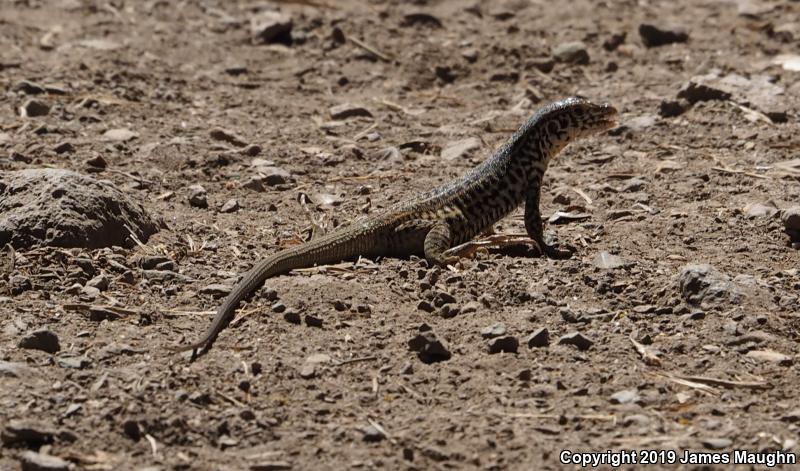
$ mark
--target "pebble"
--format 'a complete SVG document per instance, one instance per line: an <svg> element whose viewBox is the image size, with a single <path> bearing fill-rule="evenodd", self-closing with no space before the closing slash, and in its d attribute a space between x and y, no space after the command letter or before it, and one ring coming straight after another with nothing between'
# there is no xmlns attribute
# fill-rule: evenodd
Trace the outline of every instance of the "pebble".
<svg viewBox="0 0 800 471"><path fill-rule="evenodd" d="M762 362L774 363L783 366L791 366L793 362L793 358L789 356L773 350L768 350L752 350L747 352L746 356Z"/></svg>
<svg viewBox="0 0 800 471"><path fill-rule="evenodd" d="M99 154L85 160L85 164L90 167L94 169L103 169L107 168L107 161ZM87 170L92 170L91 168Z"/></svg>
<svg viewBox="0 0 800 471"><path fill-rule="evenodd" d="M246 147L248 143L241 137L230 131L222 128L214 128L209 131L209 135L212 139L229 143L237 147Z"/></svg>
<svg viewBox="0 0 800 471"><path fill-rule="evenodd" d="M240 152L243 155L251 157L255 157L259 155L262 151L262 147L256 144L250 144L243 148Z"/></svg>
<svg viewBox="0 0 800 471"><path fill-rule="evenodd" d="M705 448L713 450L719 450L723 449L728 448L733 444L732 440L725 438L709 438L701 440L701 443Z"/></svg>
<svg viewBox="0 0 800 471"><path fill-rule="evenodd" d="M109 129L102 136L102 140L109 142L125 142L133 139L138 137L138 133L137 133L125 128Z"/></svg>
<svg viewBox="0 0 800 471"><path fill-rule="evenodd" d="M366 108L360 105L348 103L345 103L333 106L329 110L332 119L337 120L342 120L354 117L373 117L372 113Z"/></svg>
<svg viewBox="0 0 800 471"><path fill-rule="evenodd" d="M286 311L287 307L286 306L283 302L278 301L271 306L271 310L276 313L281 313L285 311Z"/></svg>
<svg viewBox="0 0 800 471"><path fill-rule="evenodd" d="M264 11L250 18L250 31L253 43L270 43L281 42L291 35L291 31L293 26L293 21L290 15L277 11Z"/></svg>
<svg viewBox="0 0 800 471"><path fill-rule="evenodd" d="M262 175L261 180L263 183L269 186L274 186L281 185L293 182L295 180L289 171L279 167L269 166L267 167L258 167L259 174Z"/></svg>
<svg viewBox="0 0 800 471"><path fill-rule="evenodd" d="M210 295L216 299L221 298L225 296L230 293L232 289L232 285L228 284L220 283L215 284L211 284L201 288L199 291L200 294L206 295Z"/></svg>
<svg viewBox="0 0 800 471"><path fill-rule="evenodd" d="M35 82L23 79L13 85L12 90L16 92L21 92L30 95L35 95L45 93L45 87Z"/></svg>
<svg viewBox="0 0 800 471"><path fill-rule="evenodd" d="M490 325L481 330L481 336L487 339L492 338L499 337L505 334L507 330L504 324L500 323L496 323L491 325Z"/></svg>
<svg viewBox="0 0 800 471"><path fill-rule="evenodd" d="M781 219L784 225L785 230L792 235L792 231L795 235L795 238L800 238L800 206L794 206L786 209L782 211L781 215Z"/></svg>
<svg viewBox="0 0 800 471"><path fill-rule="evenodd" d="M573 41L560 44L553 48L552 54L555 59L560 62L584 65L589 63L590 59L586 44L580 41Z"/></svg>
<svg viewBox="0 0 800 471"><path fill-rule="evenodd" d="M22 471L68 471L71 466L70 462L58 457L28 450L21 454L20 459L22 467Z"/></svg>
<svg viewBox="0 0 800 471"><path fill-rule="evenodd" d="M647 182L639 178L632 178L625 181L622 185L619 190L621 192L637 192L643 190L647 183Z"/></svg>
<svg viewBox="0 0 800 471"><path fill-rule="evenodd" d="M57 432L50 427L40 422L25 420L9 420L0 434L0 439L5 446L23 443L30 447L37 447L45 444L52 443Z"/></svg>
<svg viewBox="0 0 800 471"><path fill-rule="evenodd" d="M18 346L19 348L40 350L52 354L57 353L60 349L59 337L53 332L47 329L38 329L27 334L19 341Z"/></svg>
<svg viewBox="0 0 800 471"><path fill-rule="evenodd" d="M682 28L677 26L659 26L651 24L643 23L639 26L638 31L643 43L647 47L657 47L674 43L683 43L689 40L689 34Z"/></svg>
<svg viewBox="0 0 800 471"><path fill-rule="evenodd" d="M22 117L35 117L46 116L50 111L50 106L42 101L34 99L29 99L24 103L20 109L20 113Z"/></svg>
<svg viewBox="0 0 800 471"><path fill-rule="evenodd" d="M689 107L689 103L683 100L678 100L664 99L660 102L659 109L659 115L666 118L675 117L679 116L685 112Z"/></svg>
<svg viewBox="0 0 800 471"><path fill-rule="evenodd" d="M494 354L502 352L511 353L517 353L519 345L519 342L517 338L513 336L506 336L493 339L488 346L488 351L490 354Z"/></svg>
<svg viewBox="0 0 800 471"><path fill-rule="evenodd" d="M603 269L614 269L622 267L627 264L624 259L618 256L609 253L605 251L601 251L594 257L593 262L594 266Z"/></svg>
<svg viewBox="0 0 800 471"><path fill-rule="evenodd" d="M718 271L712 266L708 264L689 264L682 267L678 276L679 288L684 299L690 304L704 306L718 304L727 301L736 302L741 296L738 290L727 275Z"/></svg>
<svg viewBox="0 0 800 471"><path fill-rule="evenodd" d="M418 353L418 357L425 363L430 363L447 360L451 358L451 354L444 342L438 339L432 331L427 330L414 337L407 342L410 350Z"/></svg>
<svg viewBox="0 0 800 471"><path fill-rule="evenodd" d="M237 212L240 208L240 206L237 199L230 199L222 205L220 209L220 213L232 213Z"/></svg>
<svg viewBox="0 0 800 471"><path fill-rule="evenodd" d="M440 307L439 315L443 318L448 319L455 317L460 313L460 309L458 306L451 304L446 304Z"/></svg>
<svg viewBox="0 0 800 471"><path fill-rule="evenodd" d="M87 282L86 285L87 286L96 288L101 291L105 291L109 286L110 282L108 276L102 274L96 276Z"/></svg>
<svg viewBox="0 0 800 471"><path fill-rule="evenodd" d="M377 442L381 441L386 438L384 433L374 426L370 425L362 428L363 438L364 442Z"/></svg>
<svg viewBox="0 0 800 471"><path fill-rule="evenodd" d="M417 308L420 310L431 313L435 310L435 308L431 303L426 300L422 300L418 303Z"/></svg>
<svg viewBox="0 0 800 471"><path fill-rule="evenodd" d="M319 328L323 327L323 320L320 318L308 314L304 316L304 318L305 324L310 327L315 327Z"/></svg>
<svg viewBox="0 0 800 471"><path fill-rule="evenodd" d="M621 45L625 42L627 35L624 31L619 33L614 33L603 42L603 48L608 51L611 52L617 49Z"/></svg>
<svg viewBox="0 0 800 471"><path fill-rule="evenodd" d="M92 286L83 286L80 293L81 297L89 300L93 300L100 296L101 291L97 288Z"/></svg>
<svg viewBox="0 0 800 471"><path fill-rule="evenodd" d="M31 370L26 364L1 360L0 361L0 377L12 377L17 378L25 376L29 376L31 374Z"/></svg>
<svg viewBox="0 0 800 471"><path fill-rule="evenodd" d="M57 144L53 149L57 154L72 153L75 151L75 147L69 141L64 141Z"/></svg>
<svg viewBox="0 0 800 471"><path fill-rule="evenodd" d="M202 185L196 184L188 187L189 194L188 199L189 203L192 207L203 208L207 208L208 206L207 194L206 190Z"/></svg>
<svg viewBox="0 0 800 471"><path fill-rule="evenodd" d="M480 139L476 137L471 137L461 140L448 143L443 149L441 153L441 157L443 160L450 161L469 156L475 151L480 149L482 147L482 143Z"/></svg>
<svg viewBox="0 0 800 471"><path fill-rule="evenodd" d="M778 213L778 208L772 202L768 202L765 204L754 202L746 205L743 209L745 216L750 219L761 218L768 218L773 216Z"/></svg>
<svg viewBox="0 0 800 471"><path fill-rule="evenodd" d="M481 308L481 304L479 302L475 301L471 301L467 303L460 309L463 314L467 314L471 313L476 312Z"/></svg>
<svg viewBox="0 0 800 471"><path fill-rule="evenodd" d="M306 362L301 368L299 374L302 378L306 379L310 379L315 377L316 373L316 366L314 363L310 363Z"/></svg>
<svg viewBox="0 0 800 471"><path fill-rule="evenodd" d="M59 366L63 368L74 369L83 369L88 367L91 365L91 361L87 357L83 356L77 357L64 357L58 358L57 362Z"/></svg>
<svg viewBox="0 0 800 471"><path fill-rule="evenodd" d="M550 341L549 336L549 330L545 327L541 327L535 331L527 337L526 342L529 348L539 348L548 346Z"/></svg>
<svg viewBox="0 0 800 471"><path fill-rule="evenodd" d="M564 345L572 345L576 346L579 350L583 351L587 350L595 343L578 331L561 336L558 343Z"/></svg>
<svg viewBox="0 0 800 471"><path fill-rule="evenodd" d="M293 324L299 325L301 322L301 318L299 312L293 309L290 309L285 312L283 316L286 321Z"/></svg>
<svg viewBox="0 0 800 471"><path fill-rule="evenodd" d="M630 389L626 390L622 390L611 395L609 401L613 404L623 404L634 403L640 400L640 396L635 389Z"/></svg>

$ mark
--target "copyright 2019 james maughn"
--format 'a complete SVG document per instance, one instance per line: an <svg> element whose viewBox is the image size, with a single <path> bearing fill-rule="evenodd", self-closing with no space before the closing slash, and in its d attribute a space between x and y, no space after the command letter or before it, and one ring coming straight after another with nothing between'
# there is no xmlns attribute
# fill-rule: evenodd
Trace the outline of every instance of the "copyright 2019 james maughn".
<svg viewBox="0 0 800 471"><path fill-rule="evenodd" d="M601 452L575 452L568 450L562 450L559 455L560 463L565 464L573 464L588 468L607 467L615 467L634 464L645 465L667 465L672 464L707 465L718 464L725 465L729 464L760 465L768 468L784 465L794 465L798 462L796 453L781 451L773 451L757 452L745 450L740 450L713 452L662 450L608 450Z"/></svg>

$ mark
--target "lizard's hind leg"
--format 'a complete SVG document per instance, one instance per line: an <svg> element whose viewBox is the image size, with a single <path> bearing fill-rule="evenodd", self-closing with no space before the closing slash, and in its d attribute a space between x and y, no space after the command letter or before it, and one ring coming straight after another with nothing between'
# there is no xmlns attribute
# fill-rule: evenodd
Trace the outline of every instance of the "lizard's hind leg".
<svg viewBox="0 0 800 471"><path fill-rule="evenodd" d="M436 223L426 235L424 243L424 251L425 257L430 264L444 266L455 263L459 257L446 256L445 251L452 247L452 230L450 225L445 221L441 221Z"/></svg>

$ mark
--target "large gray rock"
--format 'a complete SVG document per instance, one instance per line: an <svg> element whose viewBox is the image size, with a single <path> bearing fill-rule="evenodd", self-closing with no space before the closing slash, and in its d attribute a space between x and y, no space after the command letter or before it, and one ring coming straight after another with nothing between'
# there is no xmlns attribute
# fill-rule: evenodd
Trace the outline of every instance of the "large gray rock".
<svg viewBox="0 0 800 471"><path fill-rule="evenodd" d="M729 302L736 303L742 298L743 294L730 277L708 264L690 264L684 266L679 273L679 286L683 297L689 304L701 306L712 306Z"/></svg>
<svg viewBox="0 0 800 471"><path fill-rule="evenodd" d="M158 225L146 212L142 205L130 198L109 182L96 180L90 177L63 169L29 169L18 171L0 173L0 246L10 243L15 247L50 246L95 248L113 246L133 246L130 231L143 242L160 229Z"/></svg>

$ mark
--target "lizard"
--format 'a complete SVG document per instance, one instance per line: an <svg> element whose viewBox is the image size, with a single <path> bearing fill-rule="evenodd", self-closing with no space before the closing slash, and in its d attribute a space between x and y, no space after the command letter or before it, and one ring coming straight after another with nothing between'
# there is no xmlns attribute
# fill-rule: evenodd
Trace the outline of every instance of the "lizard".
<svg viewBox="0 0 800 471"><path fill-rule="evenodd" d="M241 279L223 301L205 334L198 341L170 348L175 351L193 350L193 359L201 348L208 350L218 335L232 319L239 304L261 286L268 278L287 273L294 269L341 262L361 256L371 258L383 256L397 257L422 256L432 265L442 266L454 262L454 257L447 255L446 250L473 239L524 203L524 223L527 233L544 257L559 259L571 257L573 250L546 244L539 205L543 176L551 160L570 142L610 129L616 125L617 110L609 104L596 104L582 97L572 97L551 103L539 109L503 144L487 159L460 177L431 190L372 215L364 217L297 246L284 249L256 263Z"/></svg>

